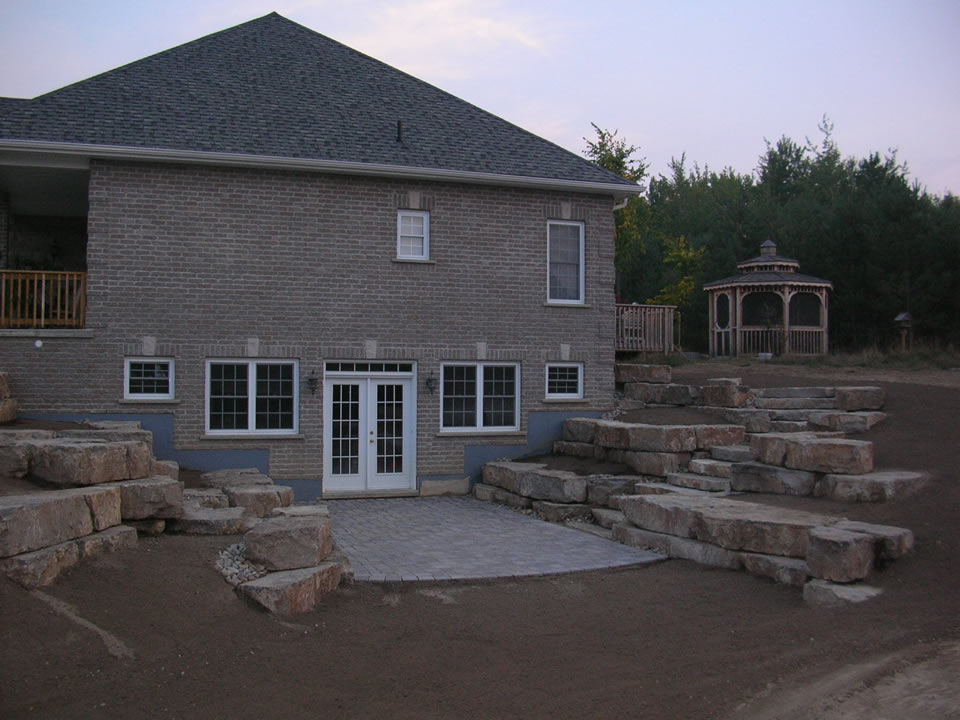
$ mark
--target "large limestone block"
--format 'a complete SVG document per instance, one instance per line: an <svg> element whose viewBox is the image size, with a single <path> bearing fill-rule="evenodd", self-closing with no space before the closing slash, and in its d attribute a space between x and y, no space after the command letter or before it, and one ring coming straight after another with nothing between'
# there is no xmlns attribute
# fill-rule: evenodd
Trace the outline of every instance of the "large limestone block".
<svg viewBox="0 0 960 720"><path fill-rule="evenodd" d="M598 420L595 425L596 428L594 441L596 445L604 448L623 449L630 449L628 431L629 424L623 422L608 420Z"/></svg>
<svg viewBox="0 0 960 720"><path fill-rule="evenodd" d="M38 442L35 446L35 452L31 465L31 473L36 477L49 483L63 487L85 486L120 480L128 478L128 449L125 443L109 443L105 442L48 440Z"/></svg>
<svg viewBox="0 0 960 720"><path fill-rule="evenodd" d="M689 461L687 465L688 472L698 474L728 479L732 479L732 463L706 458L696 458Z"/></svg>
<svg viewBox="0 0 960 720"><path fill-rule="evenodd" d="M657 425L630 423L625 423L627 447L624 449L646 452L691 452L697 449L697 437L693 426L677 425Z"/></svg>
<svg viewBox="0 0 960 720"><path fill-rule="evenodd" d="M493 502L511 507L525 509L532 507L532 500L500 487L481 483L475 483L473 490L474 497L478 500L486 502Z"/></svg>
<svg viewBox="0 0 960 720"><path fill-rule="evenodd" d="M562 503L586 503L587 493L586 477L568 471L543 469L533 471L523 474L520 478L519 495L537 500L544 500Z"/></svg>
<svg viewBox="0 0 960 720"><path fill-rule="evenodd" d="M315 608L323 597L335 591L341 579L342 567L338 562L328 562L315 567L270 573L258 579L241 584L237 589L244 597L273 613L280 614L290 614L306 612Z"/></svg>
<svg viewBox="0 0 960 720"><path fill-rule="evenodd" d="M333 550L332 522L329 517L320 515L308 515L299 517L277 517L268 519L246 533L244 537L246 559L263 566L268 570L273 571L312 567L321 564Z"/></svg>
<svg viewBox="0 0 960 720"><path fill-rule="evenodd" d="M838 501L847 502L883 502L907 495L921 488L927 481L929 477L926 473L906 471L878 471L861 475L825 474L817 486L816 491L817 496L825 496Z"/></svg>
<svg viewBox="0 0 960 720"><path fill-rule="evenodd" d="M701 389L697 386L671 383L663 386L663 391L659 402L669 405L687 406L696 404L701 401Z"/></svg>
<svg viewBox="0 0 960 720"><path fill-rule="evenodd" d="M570 442L585 443L591 444L594 442L597 420L592 418L571 418L563 421L563 439Z"/></svg>
<svg viewBox="0 0 960 720"><path fill-rule="evenodd" d="M587 521L592 518L591 506L587 505L575 503L558 503L546 501L534 501L532 506L535 514L548 522L561 523L572 520L575 521Z"/></svg>
<svg viewBox="0 0 960 720"><path fill-rule="evenodd" d="M623 524L626 522L622 512L611 508L604 508L596 507L592 509L592 515L595 522L600 526L607 529L611 529L617 524Z"/></svg>
<svg viewBox="0 0 960 720"><path fill-rule="evenodd" d="M225 469L203 473L200 478L200 486L211 488L223 488L235 485L273 485L272 479L255 468L242 468L240 469Z"/></svg>
<svg viewBox="0 0 960 720"><path fill-rule="evenodd" d="M166 477L149 477L139 479L123 481L117 484L120 489L122 502L121 513L124 520L138 520L152 517L165 519L179 517L183 512L183 485L179 481Z"/></svg>
<svg viewBox="0 0 960 720"><path fill-rule="evenodd" d="M621 499L620 508L629 522L638 527L656 532L701 540L729 549L792 557L806 557L809 528L834 524L839 519L803 511L786 509L729 499L676 493L676 494L632 496Z"/></svg>
<svg viewBox="0 0 960 720"><path fill-rule="evenodd" d="M876 558L873 537L835 527L816 527L810 529L806 561L811 575L816 578L840 582L850 582L864 579L873 567Z"/></svg>
<svg viewBox="0 0 960 720"><path fill-rule="evenodd" d="M513 461L497 461L486 463L483 468L482 474L483 484L499 487L512 493L520 493L520 478L529 471L546 467L541 464L512 462Z"/></svg>
<svg viewBox="0 0 960 720"><path fill-rule="evenodd" d="M274 509L271 513L271 517L300 517L313 516L330 517L330 512L327 504L312 504L308 505L293 505L286 507L279 507Z"/></svg>
<svg viewBox="0 0 960 720"><path fill-rule="evenodd" d="M154 458L152 454L152 448L150 444L142 442L135 442L130 441L122 443L126 446L127 452L127 470L126 477L132 479L144 478L149 476Z"/></svg>
<svg viewBox="0 0 960 720"><path fill-rule="evenodd" d="M201 508L220 509L229 507L229 502L226 495L222 490L215 488L185 488L182 492L183 502L188 503Z"/></svg>
<svg viewBox="0 0 960 720"><path fill-rule="evenodd" d="M80 551L76 542L68 541L63 543L0 560L0 570L12 580L28 590L49 585L64 571L75 565L81 559Z"/></svg>
<svg viewBox="0 0 960 720"><path fill-rule="evenodd" d="M700 404L711 406L733 408L741 408L746 407L748 403L754 396L748 387L725 384L705 385L700 390Z"/></svg>
<svg viewBox="0 0 960 720"><path fill-rule="evenodd" d="M647 383L632 382L624 385L624 395L627 399L639 401L646 404L663 404L667 385Z"/></svg>
<svg viewBox="0 0 960 720"><path fill-rule="evenodd" d="M239 507L230 507L222 509L201 508L185 507L182 516L167 520L167 529L171 532L198 535L232 535L246 532L261 521L257 518L245 514L244 509Z"/></svg>
<svg viewBox="0 0 960 720"><path fill-rule="evenodd" d="M772 398L766 397L756 399L756 407L764 409L779 410L828 410L835 409L837 404L835 398Z"/></svg>
<svg viewBox="0 0 960 720"><path fill-rule="evenodd" d="M747 433L766 433L771 431L772 411L752 408L704 408L717 415L727 422L741 424Z"/></svg>
<svg viewBox="0 0 960 720"><path fill-rule="evenodd" d="M758 462L770 465L783 465L786 456L787 442L798 437L797 433L781 433L767 432L752 435L750 439L751 452ZM806 433L803 437L812 437Z"/></svg>
<svg viewBox="0 0 960 720"><path fill-rule="evenodd" d="M810 573L805 560L752 553L741 553L740 557L745 570L750 574L771 579L778 583L801 587L807 582Z"/></svg>
<svg viewBox="0 0 960 720"><path fill-rule="evenodd" d="M23 478L30 471L30 464L35 452L34 445L28 442L10 442L5 444L0 444L0 477Z"/></svg>
<svg viewBox="0 0 960 720"><path fill-rule="evenodd" d="M885 401L885 392L882 388L873 386L865 387L839 387L836 391L837 404L839 409L845 411L874 410L882 409Z"/></svg>
<svg viewBox="0 0 960 720"><path fill-rule="evenodd" d="M587 481L587 501L591 506L607 507L611 496L630 493L638 479L634 476L588 476Z"/></svg>
<svg viewBox="0 0 960 720"><path fill-rule="evenodd" d="M737 463L732 466L731 489L740 492L750 492L805 496L813 494L817 480L817 475L811 472L796 470L754 462Z"/></svg>
<svg viewBox="0 0 960 720"><path fill-rule="evenodd" d="M13 422L17 419L18 409L18 404L16 400L12 398L7 398L5 399L0 399L0 424Z"/></svg>
<svg viewBox="0 0 960 720"><path fill-rule="evenodd" d="M15 496L0 496L0 557L8 557L59 544L91 533L94 529L93 521L88 503L82 494L52 491L47 493Z"/></svg>
<svg viewBox="0 0 960 720"><path fill-rule="evenodd" d="M830 387L781 387L777 388L766 388L754 389L754 392L757 397L768 398L833 398L836 393L836 388Z"/></svg>
<svg viewBox="0 0 960 720"><path fill-rule="evenodd" d="M632 364L617 363L615 367L616 383L632 383L636 382L651 383L670 383L672 379L672 368L668 365Z"/></svg>
<svg viewBox="0 0 960 720"><path fill-rule="evenodd" d="M864 534L873 538L876 544L877 557L886 560L895 560L907 554L914 547L914 537L912 532L908 529L892 526L867 523L858 521L843 520L835 525L838 529Z"/></svg>
<svg viewBox="0 0 960 720"><path fill-rule="evenodd" d="M680 459L677 453L661 452L621 451L618 456L618 461L628 466L636 472L645 475L664 477L670 473L677 472L680 466Z"/></svg>
<svg viewBox="0 0 960 720"><path fill-rule="evenodd" d="M606 454L604 450L591 443L585 443L560 440L554 442L553 451L556 454L577 457L592 458L599 458Z"/></svg>
<svg viewBox="0 0 960 720"><path fill-rule="evenodd" d="M733 445L729 446L715 446L710 449L710 457L720 461L735 463L752 461L754 457L753 451L749 445Z"/></svg>
<svg viewBox="0 0 960 720"><path fill-rule="evenodd" d="M227 496L230 506L243 508L247 512L258 517L266 517L274 508L290 505L293 499L293 489L286 486L270 485L233 485L223 488L223 492Z"/></svg>
<svg viewBox="0 0 960 720"><path fill-rule="evenodd" d="M825 580L813 579L804 585L803 596L806 603L815 607L838 607L863 602L878 596L883 592L880 588L859 584L846 585L833 583Z"/></svg>
<svg viewBox="0 0 960 720"><path fill-rule="evenodd" d="M730 488L730 482L728 479L701 474L681 472L669 473L666 478L668 483L681 487L693 489L706 492L729 492Z"/></svg>
<svg viewBox="0 0 960 720"><path fill-rule="evenodd" d="M110 427L100 427L68 428L55 431L57 437L74 441L115 442L138 442L147 446L148 450L152 453L153 436L151 432L141 429L138 423L118 423L118 425Z"/></svg>
<svg viewBox="0 0 960 720"><path fill-rule="evenodd" d="M120 525L122 518L121 510L122 504L122 497L120 489L111 485L100 485L86 488L80 488L57 491L65 496L76 494L83 497L90 511L94 531L102 531L112 527Z"/></svg>
<svg viewBox="0 0 960 720"><path fill-rule="evenodd" d="M745 442L746 435L744 426L731 424L719 425L700 424L691 426L695 431L697 449L706 450L719 446L739 445Z"/></svg>
<svg viewBox="0 0 960 720"><path fill-rule="evenodd" d="M887 414L879 411L849 412L832 411L834 412L813 412L809 413L807 421L811 426L846 433L863 433L887 418Z"/></svg>
<svg viewBox="0 0 960 720"><path fill-rule="evenodd" d="M872 442L834 438L802 438L788 440L786 446L786 455L783 463L786 467L814 472L849 474L864 474L873 471L874 457Z"/></svg>
<svg viewBox="0 0 960 720"><path fill-rule="evenodd" d="M150 465L149 477L168 477L174 480L179 480L179 465L176 461L168 460L159 460L153 459Z"/></svg>
<svg viewBox="0 0 960 720"><path fill-rule="evenodd" d="M108 552L113 552L118 550L136 547L137 543L137 529L124 525L119 525L75 540L82 559L98 556Z"/></svg>
<svg viewBox="0 0 960 720"><path fill-rule="evenodd" d="M613 529L613 538L626 545L649 549L670 557L684 559L710 566L731 569L740 569L740 554L703 542L645 530L625 524L614 524Z"/></svg>

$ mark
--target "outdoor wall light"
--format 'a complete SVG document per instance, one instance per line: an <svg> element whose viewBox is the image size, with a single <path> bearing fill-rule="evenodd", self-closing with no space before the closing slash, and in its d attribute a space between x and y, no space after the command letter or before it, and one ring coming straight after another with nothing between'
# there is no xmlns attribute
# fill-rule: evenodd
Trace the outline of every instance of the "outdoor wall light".
<svg viewBox="0 0 960 720"><path fill-rule="evenodd" d="M318 387L319 379L316 374L316 370L311 370L310 375L306 379L306 383L307 387L312 395L315 395Z"/></svg>
<svg viewBox="0 0 960 720"><path fill-rule="evenodd" d="M438 386L438 380L432 371L425 381L425 386L428 391L431 395L434 394Z"/></svg>

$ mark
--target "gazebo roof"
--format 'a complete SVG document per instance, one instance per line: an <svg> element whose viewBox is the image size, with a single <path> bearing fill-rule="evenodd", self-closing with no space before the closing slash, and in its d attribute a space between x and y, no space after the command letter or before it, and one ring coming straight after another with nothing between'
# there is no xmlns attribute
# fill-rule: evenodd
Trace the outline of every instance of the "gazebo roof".
<svg viewBox="0 0 960 720"><path fill-rule="evenodd" d="M703 284L703 289L716 289L729 286L749 286L758 285L781 286L816 286L832 288L831 281L798 273L799 264L797 260L778 255L776 245L772 240L768 240L760 245L760 255L737 264L742 273Z"/></svg>

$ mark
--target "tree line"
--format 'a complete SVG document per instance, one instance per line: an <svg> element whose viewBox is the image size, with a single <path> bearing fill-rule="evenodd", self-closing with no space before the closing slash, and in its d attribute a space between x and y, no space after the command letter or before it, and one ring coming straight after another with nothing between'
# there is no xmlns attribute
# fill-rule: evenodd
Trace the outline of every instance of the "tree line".
<svg viewBox="0 0 960 720"><path fill-rule="evenodd" d="M833 281L830 302L830 347L847 351L892 345L898 336L893 319L903 311L911 312L916 339L946 345L960 345L960 200L952 194L936 197L908 178L908 168L893 152L862 157L843 157L832 136L833 127L826 117L819 126L821 141L799 143L785 136L767 144L754 171L746 175L727 168L718 173L674 157L667 176L649 177L645 160L634 157L639 150L613 132L594 126L596 138L587 140L586 156L600 166L647 187L644 195L633 198L616 215L616 287L619 301L676 305L683 315L682 340L685 350L707 350L707 299L703 283L737 274L737 262L757 256L761 242L772 239L780 254L799 260L801 273Z"/></svg>

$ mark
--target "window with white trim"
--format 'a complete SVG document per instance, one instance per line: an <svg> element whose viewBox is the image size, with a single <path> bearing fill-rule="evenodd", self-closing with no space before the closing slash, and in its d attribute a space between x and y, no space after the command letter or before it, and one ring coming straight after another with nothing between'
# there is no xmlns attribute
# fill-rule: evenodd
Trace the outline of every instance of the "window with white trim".
<svg viewBox="0 0 960 720"><path fill-rule="evenodd" d="M578 222L550 221L547 228L548 238L548 302L552 304L584 304L584 225Z"/></svg>
<svg viewBox="0 0 960 720"><path fill-rule="evenodd" d="M464 364L443 364L442 369L441 428L445 430L517 430L519 426L519 365L496 363L468 363Z"/></svg>
<svg viewBox="0 0 960 720"><path fill-rule="evenodd" d="M162 400L175 399L175 383L174 360L169 358L146 357L142 358L133 357L124 359L124 399L145 400Z"/></svg>
<svg viewBox="0 0 960 720"><path fill-rule="evenodd" d="M208 360L206 364L206 433L213 434L293 434L298 433L298 361L250 360Z"/></svg>
<svg viewBox="0 0 960 720"><path fill-rule="evenodd" d="M581 363L551 363L546 365L546 390L545 397L549 399L583 399L583 369Z"/></svg>
<svg viewBox="0 0 960 720"><path fill-rule="evenodd" d="M429 212L423 211L399 210L397 217L397 259L428 260L430 256L429 250L430 220Z"/></svg>

